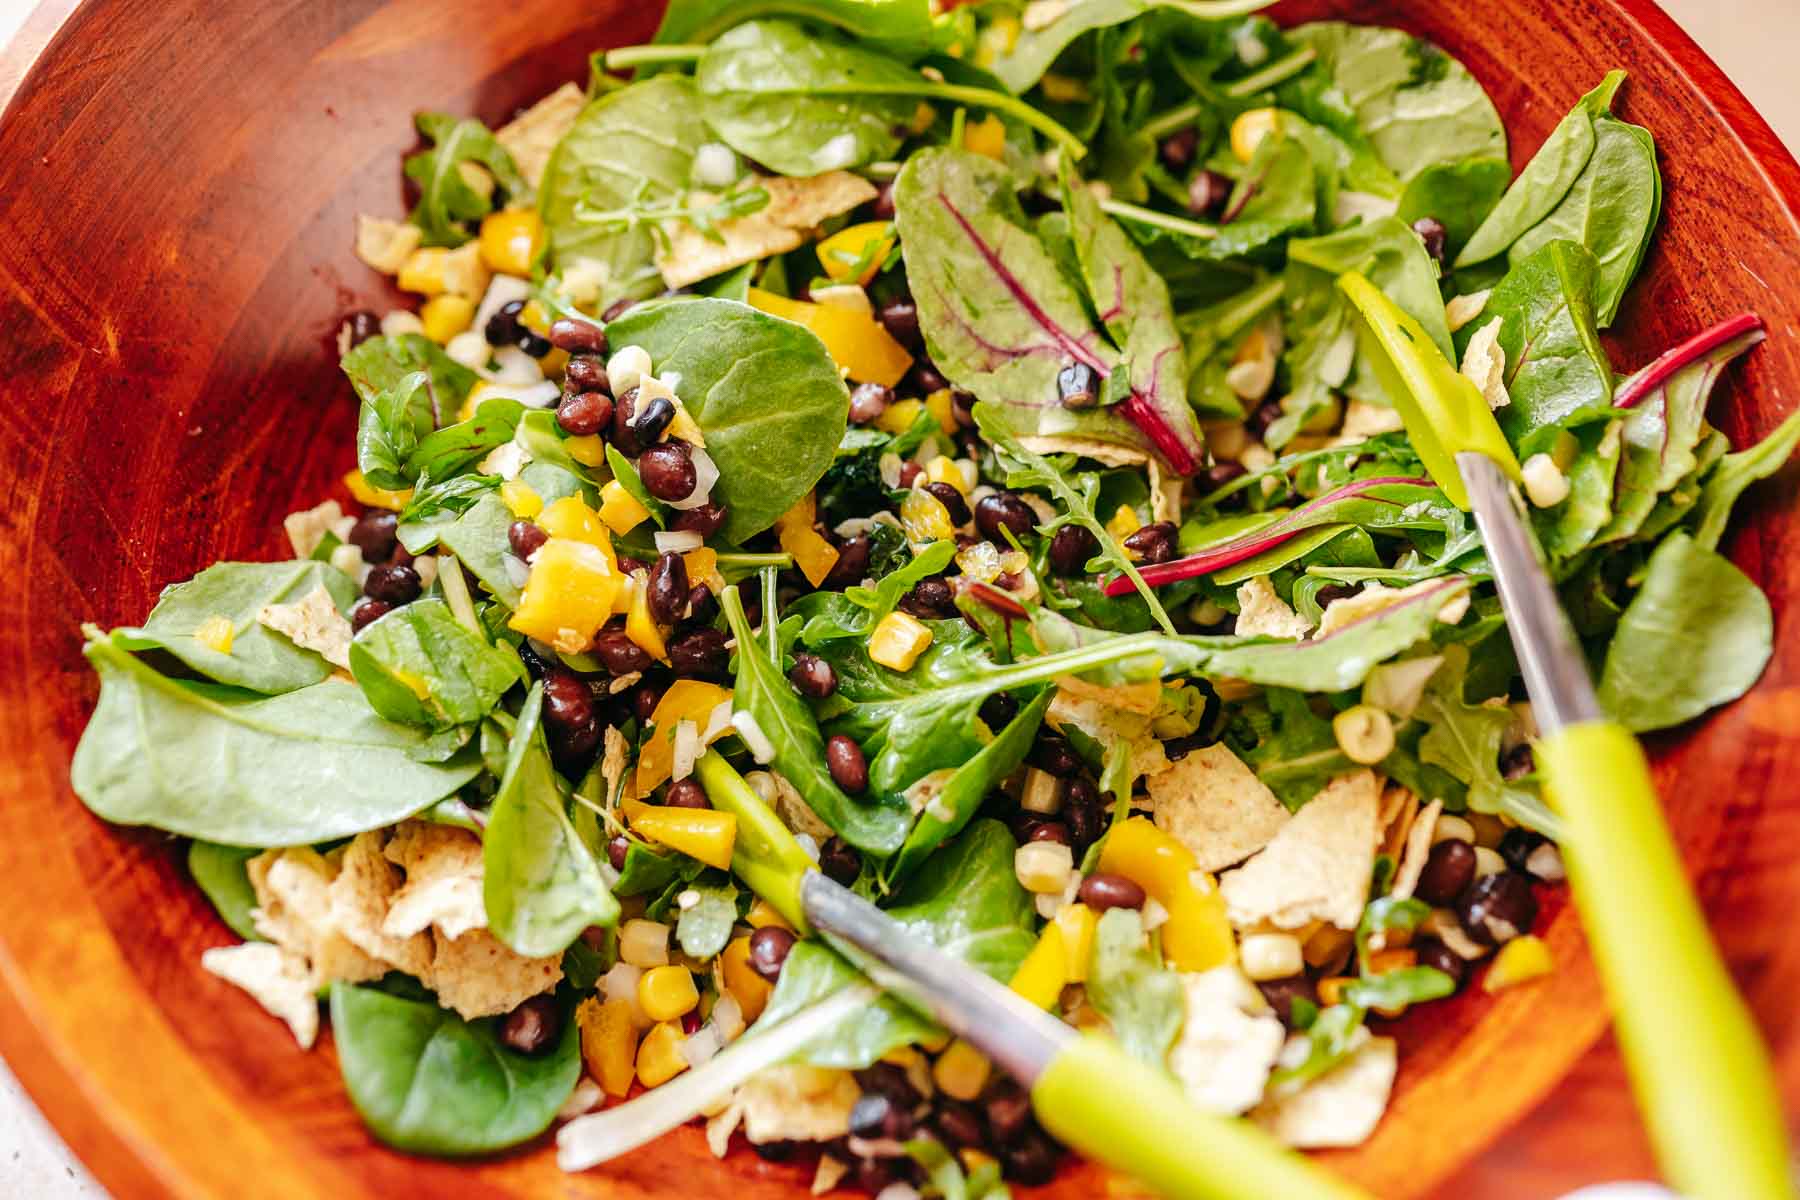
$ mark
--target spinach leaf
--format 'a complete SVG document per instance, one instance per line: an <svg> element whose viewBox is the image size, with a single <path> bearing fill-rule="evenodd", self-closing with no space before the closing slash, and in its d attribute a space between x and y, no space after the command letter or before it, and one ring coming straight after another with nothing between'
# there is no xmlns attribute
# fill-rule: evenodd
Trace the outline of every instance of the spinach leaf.
<svg viewBox="0 0 1800 1200"><path fill-rule="evenodd" d="M288 637L262 625L256 617L266 605L293 604L323 586L341 612L347 612L358 594L354 582L340 571L314 560L295 560L273 563L218 562L186 582L166 588L143 626L114 631L113 638L125 650L163 649L194 670L222 684L274 695L315 684L329 676L332 668L321 655L295 645ZM203 624L223 616L233 625L229 653L223 653L194 636Z"/></svg>
<svg viewBox="0 0 1800 1200"><path fill-rule="evenodd" d="M799 635L803 644L814 648L831 639L866 637L883 618L890 614L909 591L922 580L941 573L951 564L957 549L955 542L947 539L932 543L906 562L879 579L873 588L855 585L840 593L815 592L789 607L789 614L806 616Z"/></svg>
<svg viewBox="0 0 1800 1200"><path fill-rule="evenodd" d="M494 210L493 196L473 186L462 172L465 164L484 166L513 200L529 200L532 189L519 172L510 154L480 121L436 112L419 112L414 120L420 133L433 147L407 157L403 172L419 187L420 198L408 221L422 229L425 246L459 246L474 236L469 226Z"/></svg>
<svg viewBox="0 0 1800 1200"><path fill-rule="evenodd" d="M324 841L391 824L425 808L473 778L480 768L474 761L420 762L413 756L428 745L423 732L380 719L354 685L332 679L267 699L205 686L188 686L160 675L105 636L91 630L84 652L101 679L101 698L70 766L72 788L95 813L118 824L144 825L234 846L287 846Z"/></svg>
<svg viewBox="0 0 1800 1200"><path fill-rule="evenodd" d="M611 926L619 917L619 903L610 893L588 846L581 840L569 818L564 788L555 772L541 724L543 689L538 683L527 696L510 743L506 768L492 807L483 841L484 898L489 926L495 937L523 956L538 957L560 953L590 925Z"/></svg>
<svg viewBox="0 0 1800 1200"><path fill-rule="evenodd" d="M887 912L912 935L926 940L994 979L1007 981L1033 947L1034 910L1030 895L1018 884L1012 864L1016 844L1003 824L986 818L972 823L960 838L936 852L898 892ZM814 1065L856 1069L869 1066L891 1050L934 1035L933 1023L886 995L868 1009L817 1039L801 1058ZM772 1025L860 979L857 969L827 945L809 939L794 946L761 1021Z"/></svg>
<svg viewBox="0 0 1800 1200"><path fill-rule="evenodd" d="M663 853L642 842L632 841L628 846L625 864L612 888L613 894L620 898L664 892L677 880L685 883L697 878L704 868L698 861L677 853Z"/></svg>
<svg viewBox="0 0 1800 1200"><path fill-rule="evenodd" d="M671 204L687 192L694 152L708 137L694 83L684 76L665 74L600 96L584 108L551 155L542 180L539 203L552 259L560 272L581 259L596 264L602 276L600 304L654 295L663 288L656 262L655 235L652 226L636 222L621 232L582 219L582 211L606 211Z"/></svg>
<svg viewBox="0 0 1800 1200"><path fill-rule="evenodd" d="M715 957L724 949L737 918L738 906L738 889L728 881L695 884L693 889L700 899L694 904L681 910L676 925L676 939L683 953L693 958L703 960Z"/></svg>
<svg viewBox="0 0 1800 1200"><path fill-rule="evenodd" d="M739 544L767 527L808 493L831 465L847 424L848 390L822 343L808 329L732 301L706 298L632 309L607 327L612 347L642 346L663 375L679 374L678 395L705 435L706 451L720 471L712 498L729 509L720 537Z"/></svg>
<svg viewBox="0 0 1800 1200"><path fill-rule="evenodd" d="M1579 450L1565 471L1570 487L1568 498L1549 509L1532 509L1531 518L1540 545L1553 564L1571 558L1589 545L1613 517L1612 501L1621 454L1622 422L1610 422L1604 426L1590 425L1573 432Z"/></svg>
<svg viewBox="0 0 1800 1200"><path fill-rule="evenodd" d="M1510 402L1495 414L1515 447L1531 433L1544 428L1604 419L1610 415L1614 373L1598 337L1593 299L1598 267L1592 255L1577 242L1558 240L1517 261L1491 295L1479 321L1502 320L1498 343L1506 356L1506 381Z"/></svg>
<svg viewBox="0 0 1800 1200"><path fill-rule="evenodd" d="M197 839L190 844L187 860L190 873L226 925L241 937L251 941L264 940L255 925L252 913L259 903L247 874L246 863L263 851L259 848L226 846Z"/></svg>
<svg viewBox="0 0 1800 1200"><path fill-rule="evenodd" d="M530 683L522 661L511 650L490 645L482 636L459 623L444 600L425 597L382 616L357 634L350 649L350 670L373 708L388 720L436 729L475 723L483 718L515 683Z"/></svg>
<svg viewBox="0 0 1800 1200"><path fill-rule="evenodd" d="M517 608L522 589L513 580L508 563L513 562L507 532L515 518L510 508L491 489L452 523L442 527L437 540L477 577L480 583L507 608ZM546 503L583 492L583 481L560 467L533 461L523 469L520 476Z"/></svg>
<svg viewBox="0 0 1800 1200"><path fill-rule="evenodd" d="M1652 554L1642 588L1626 609L1606 655L1599 692L1602 707L1634 732L1671 727L1742 695L1755 683L1772 654L1773 636L1771 608L1762 591L1732 563L1678 531L1665 539Z"/></svg>
<svg viewBox="0 0 1800 1200"><path fill-rule="evenodd" d="M409 398L414 406L406 409L415 433L415 441L451 422L478 379L474 372L456 362L421 333L371 337L344 355L339 364L362 401L369 402L397 387L407 376L417 372L425 375L424 393Z"/></svg>
<svg viewBox="0 0 1800 1200"><path fill-rule="evenodd" d="M1726 455L1707 478L1698 503L1698 516L1693 537L1697 547L1710 550L1716 548L1732 509L1744 490L1752 483L1770 477L1786 463L1800 443L1800 412L1791 415L1761 441L1746 450Z"/></svg>
<svg viewBox="0 0 1800 1200"><path fill-rule="evenodd" d="M1447 254L1453 259L1499 202L1511 179L1510 164L1503 158L1476 157L1436 163L1419 172L1406 184L1395 215L1409 226L1423 218L1434 218L1445 227Z"/></svg>
<svg viewBox="0 0 1800 1200"><path fill-rule="evenodd" d="M330 990L330 1016L340 1067L348 1095L373 1134L384 1143L406 1152L444 1156L468 1156L498 1151L529 1140L547 1128L581 1076L577 1023L566 1018L561 1036L546 1054L530 1057L507 1048L499 1039L499 1017L466 1022L430 1001L392 995L375 988L337 983Z"/></svg>
<svg viewBox="0 0 1800 1200"><path fill-rule="evenodd" d="M396 535L402 546L416 556L424 554L437 546L441 531L501 485L502 478L497 475L462 474L445 479L441 483L422 477L415 486L413 497L399 513Z"/></svg>
<svg viewBox="0 0 1800 1200"><path fill-rule="evenodd" d="M513 440L518 425L526 411L521 403L508 397L493 397L482 400L472 418L437 429L423 438L405 459L404 475L409 483L439 479L448 480L482 458L491 450Z"/></svg>
<svg viewBox="0 0 1800 1200"><path fill-rule="evenodd" d="M739 23L762 17L785 17L840 29L862 42L878 45L903 58L924 53L935 42L931 12L925 0L757 0L756 4L735 0L674 0L666 9L653 41L658 44L708 44Z"/></svg>
<svg viewBox="0 0 1800 1200"><path fill-rule="evenodd" d="M1118 25L1148 13L1165 12L1182 21L1185 28L1204 30L1208 24L1251 14L1269 6L1274 0L1083 0L1058 11L1046 24L1022 30L1012 41L1010 48L996 59L992 70L1011 91L1023 94L1036 84L1059 56L1085 33Z"/></svg>
<svg viewBox="0 0 1800 1200"><path fill-rule="evenodd" d="M1185 999L1181 980L1164 966L1148 944L1141 915L1135 910L1116 908L1103 913L1097 924L1087 982L1088 1001L1107 1019L1116 1038L1129 1054L1158 1069L1166 1067L1168 1053L1185 1019Z"/></svg>
<svg viewBox="0 0 1800 1200"><path fill-rule="evenodd" d="M1532 790L1502 777L1498 766L1500 741L1514 717L1506 705L1470 704L1462 694L1470 655L1466 646L1450 645L1443 649L1444 662L1435 673L1414 715L1429 727L1418 743L1418 756L1424 763L1441 767L1468 787L1468 806L1478 812L1505 815L1520 823L1556 838L1560 822Z"/></svg>

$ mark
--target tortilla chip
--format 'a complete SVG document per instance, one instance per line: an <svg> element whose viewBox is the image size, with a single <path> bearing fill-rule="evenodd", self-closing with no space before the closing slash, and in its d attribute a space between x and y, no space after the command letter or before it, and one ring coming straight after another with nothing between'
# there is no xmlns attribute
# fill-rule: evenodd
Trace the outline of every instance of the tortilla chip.
<svg viewBox="0 0 1800 1200"><path fill-rule="evenodd" d="M1429 855L1436 824L1443 807L1442 800L1434 800L1415 817L1409 830L1391 891L1394 897L1407 898L1413 895Z"/></svg>
<svg viewBox="0 0 1800 1200"><path fill-rule="evenodd" d="M1046 713L1046 721L1058 730L1072 725L1103 746L1122 741L1131 745L1130 774L1132 783L1140 776L1157 774L1167 769L1169 765L1163 745L1151 732L1151 717L1083 696L1064 688L1059 681L1058 691Z"/></svg>
<svg viewBox="0 0 1800 1200"><path fill-rule="evenodd" d="M1289 1145L1301 1149L1356 1146L1375 1130L1387 1105L1397 1069L1397 1045L1393 1038L1375 1037L1360 1029L1352 1043L1355 1048L1339 1065L1290 1094L1273 1097L1251 1113L1252 1120ZM1306 1040L1297 1035L1292 1044L1303 1048L1283 1052L1284 1062L1290 1054L1304 1058Z"/></svg>
<svg viewBox="0 0 1800 1200"><path fill-rule="evenodd" d="M573 125L586 101L584 92L573 83L565 83L495 132L494 137L509 154L522 175L533 188L540 186L550 156L556 145Z"/></svg>
<svg viewBox="0 0 1800 1200"><path fill-rule="evenodd" d="M1180 975L1187 1009L1180 1036L1169 1055L1169 1066L1193 1104L1206 1111L1226 1115L1246 1113L1262 1099L1269 1075L1283 1047L1286 1032L1262 995L1234 964L1201 973Z"/></svg>
<svg viewBox="0 0 1800 1200"><path fill-rule="evenodd" d="M339 873L329 888L332 920L345 937L365 953L415 977L422 977L429 968L433 950L429 937L420 932L408 937L391 937L381 931L393 896L399 887L399 874L381 853L385 835L379 830L358 835L346 848Z"/></svg>
<svg viewBox="0 0 1800 1200"><path fill-rule="evenodd" d="M201 968L247 992L272 1015L286 1022L301 1049L310 1049L315 1042L320 1023L319 1002L306 960L298 954L268 942L248 942L241 945L208 949L201 956Z"/></svg>
<svg viewBox="0 0 1800 1200"><path fill-rule="evenodd" d="M268 851L248 861L246 869L259 903L252 916L258 933L309 962L313 987L334 981L361 982L378 978L387 972L387 965L365 953L346 937L333 918L330 888L338 873L338 865L307 846Z"/></svg>
<svg viewBox="0 0 1800 1200"><path fill-rule="evenodd" d="M406 938L433 926L446 938L454 939L487 926L483 887L482 841L472 832L457 827L421 821L408 821L399 826L383 853L406 872L405 884L393 895L381 932L387 937Z"/></svg>
<svg viewBox="0 0 1800 1200"><path fill-rule="evenodd" d="M866 180L845 171L834 171L807 178L754 177L754 184L768 193L768 202L760 211L716 225L717 242L686 221L664 223L668 242L655 262L669 288L685 287L735 267L800 247L818 224L874 198L878 191ZM697 191L689 196L690 207L704 207L718 197Z"/></svg>
<svg viewBox="0 0 1800 1200"><path fill-rule="evenodd" d="M1200 869L1214 873L1238 863L1267 846L1291 817L1288 811L1256 774L1222 743L1192 751L1147 781L1155 824L1173 836L1196 855Z"/></svg>
<svg viewBox="0 0 1800 1200"><path fill-rule="evenodd" d="M622 790L628 767L629 744L621 733L609 724L605 730L600 772L604 787L603 804L610 808L616 804L622 795Z"/></svg>
<svg viewBox="0 0 1800 1200"><path fill-rule="evenodd" d="M282 522L296 559L309 559L325 537L344 516L340 504L334 500L328 500L312 508L288 514Z"/></svg>
<svg viewBox="0 0 1800 1200"><path fill-rule="evenodd" d="M1263 636L1292 639L1304 638L1312 625L1279 598L1266 576L1256 576L1239 585L1236 594L1240 609L1235 626L1237 636Z"/></svg>
<svg viewBox="0 0 1800 1200"><path fill-rule="evenodd" d="M436 993L440 1003L468 1020L510 1012L526 999L553 989L563 976L560 954L534 959L517 954L483 929L476 929L452 939L440 934L434 934L435 952L426 982Z"/></svg>
<svg viewBox="0 0 1800 1200"><path fill-rule="evenodd" d="M1125 467L1143 465L1151 460L1147 452L1127 445L1060 435L1032 435L1018 438L1019 444L1031 452L1045 456L1071 454L1098 462L1109 467Z"/></svg>
<svg viewBox="0 0 1800 1200"><path fill-rule="evenodd" d="M1503 323L1500 318L1494 318L1475 332L1466 347L1459 369L1461 374L1473 382L1481 392L1490 409L1499 409L1511 403L1505 384L1506 363L1504 351L1498 346L1498 339Z"/></svg>
<svg viewBox="0 0 1800 1200"><path fill-rule="evenodd" d="M1077 700L1085 701L1139 715L1154 716L1161 706L1163 686L1160 681L1153 680L1140 684L1108 687L1070 675L1059 677L1056 682L1060 690Z"/></svg>
<svg viewBox="0 0 1800 1200"><path fill-rule="evenodd" d="M1267 846L1241 867L1219 877L1232 925L1243 928L1265 921L1280 929L1295 929L1316 918L1348 931L1355 928L1361 916L1373 867L1377 835L1378 786L1373 772L1363 769L1336 776L1279 831Z"/></svg>
<svg viewBox="0 0 1800 1200"><path fill-rule="evenodd" d="M355 243L355 253L366 265L383 274L394 275L400 271L404 263L422 243L423 231L416 225L363 214L358 216Z"/></svg>
<svg viewBox="0 0 1800 1200"><path fill-rule="evenodd" d="M754 1075L739 1088L727 1110L714 1120L736 1124L729 1114L737 1109L747 1138L757 1144L786 1141L830 1141L848 1134L850 1112L860 1095L860 1088L848 1071L797 1064L770 1067Z"/></svg>
<svg viewBox="0 0 1800 1200"><path fill-rule="evenodd" d="M1419 809L1418 797L1409 789L1395 785L1387 788L1382 795L1382 803L1384 810L1377 826L1384 831L1378 852L1397 864L1405 847L1407 836Z"/></svg>
<svg viewBox="0 0 1800 1200"><path fill-rule="evenodd" d="M347 670L349 666L348 652L353 634L351 623L340 612L329 592L321 585L295 603L265 605L256 616L259 623L285 636L298 647L316 652L333 665Z"/></svg>
<svg viewBox="0 0 1800 1200"><path fill-rule="evenodd" d="M1423 593L1443 587L1446 577L1425 580L1397 590L1375 582L1365 583L1356 593L1332 601L1323 611L1318 636L1324 637L1358 621L1374 615ZM1437 621L1448 624L1456 624L1468 610L1469 588L1463 587L1448 597L1437 613Z"/></svg>

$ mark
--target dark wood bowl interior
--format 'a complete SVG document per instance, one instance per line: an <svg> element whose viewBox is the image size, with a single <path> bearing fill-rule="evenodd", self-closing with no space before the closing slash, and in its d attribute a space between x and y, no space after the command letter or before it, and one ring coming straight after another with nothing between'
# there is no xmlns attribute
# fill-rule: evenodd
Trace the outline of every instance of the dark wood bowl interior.
<svg viewBox="0 0 1800 1200"><path fill-rule="evenodd" d="M648 38L659 6L538 0L96 0L64 2L43 9L27 31L59 26L0 120L0 453L10 490L0 543L0 915L0 1051L72 1146L118 1196L398 1197L768 1197L804 1195L805 1172L742 1153L716 1163L693 1127L600 1172L565 1178L544 1147L465 1165L411 1159L374 1145L343 1097L330 1044L300 1055L277 1023L197 965L201 949L233 940L190 883L171 839L102 825L69 793L67 762L96 690L78 652L78 622L117 624L141 618L159 589L217 559L282 556L281 516L341 490L356 412L329 348L341 313L402 300L350 253L355 214L402 212L400 164L418 108L474 113L494 124L564 80L583 80L590 49ZM1520 164L1573 100L1613 65L1632 72L1623 110L1658 134L1668 193L1661 234L1610 340L1617 365L1634 368L1681 335L1745 307L1761 311L1773 333L1721 391L1712 417L1741 446L1786 415L1800 370L1800 169L1732 86L1650 0L1512 0L1484 9L1402 0L1293 0L1277 14L1394 23L1433 38L1467 63L1500 105ZM1559 968L1548 980L1492 998L1476 992L1399 1023L1403 1069L1391 1113L1369 1144L1326 1160L1384 1197L1528 1197L1651 1172L1575 915L1557 898L1543 920ZM1652 746L1660 788L1708 915L1775 1049L1789 1102L1800 1109L1800 941L1790 933L1800 882L1792 862L1800 837L1800 624L1792 618L1800 556L1793 471L1755 490L1727 548L1770 591L1779 631L1775 662L1749 698ZM1097 1171L1081 1166L1042 1194L1074 1198L1109 1194Z"/></svg>

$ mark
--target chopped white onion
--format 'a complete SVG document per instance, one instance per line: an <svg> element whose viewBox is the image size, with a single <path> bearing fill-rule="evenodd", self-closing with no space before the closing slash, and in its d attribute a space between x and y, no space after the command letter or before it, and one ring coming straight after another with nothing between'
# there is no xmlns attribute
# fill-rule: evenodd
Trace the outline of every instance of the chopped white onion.
<svg viewBox="0 0 1800 1200"><path fill-rule="evenodd" d="M679 910L686 911L693 908L700 902L701 896L697 889L688 888L682 891L676 898L676 905Z"/></svg>
<svg viewBox="0 0 1800 1200"><path fill-rule="evenodd" d="M729 1044L743 1033L746 1027L741 1006L738 1000L728 992L722 992L714 1006L711 1016L711 1023L716 1027L723 1042Z"/></svg>
<svg viewBox="0 0 1800 1200"><path fill-rule="evenodd" d="M526 563L510 554L503 556L503 566L507 579L513 586L521 589L525 587L529 578L529 568Z"/></svg>
<svg viewBox="0 0 1800 1200"><path fill-rule="evenodd" d="M699 1067L714 1058L723 1048L723 1040L715 1026L708 1023L680 1043L678 1049L683 1058L687 1061L690 1067Z"/></svg>
<svg viewBox="0 0 1800 1200"><path fill-rule="evenodd" d="M920 1200L921 1195L917 1189L905 1182L896 1182L888 1185L876 1194L875 1200Z"/></svg>
<svg viewBox="0 0 1800 1200"><path fill-rule="evenodd" d="M470 331L481 337L485 345L485 332L487 324L500 308L514 301L524 301L530 297L530 284L528 280L515 276L503 274L494 274L477 308Z"/></svg>
<svg viewBox="0 0 1800 1200"><path fill-rule="evenodd" d="M614 353L606 364L607 377L615 395L621 395L640 384L644 376L651 374L652 362L647 351L638 346L627 346Z"/></svg>
<svg viewBox="0 0 1800 1200"><path fill-rule="evenodd" d="M727 698L714 707L700 733L700 740L703 745L709 745L730 729L732 715L730 698Z"/></svg>
<svg viewBox="0 0 1800 1200"><path fill-rule="evenodd" d="M692 168L692 177L695 183L706 187L721 188L729 186L737 180L739 173L739 164L736 154L727 146L718 142L706 142L695 151Z"/></svg>
<svg viewBox="0 0 1800 1200"><path fill-rule="evenodd" d="M882 454L878 460L878 469L884 485L891 489L898 487L902 465L902 461L897 453L889 451Z"/></svg>
<svg viewBox="0 0 1800 1200"><path fill-rule="evenodd" d="M396 336L411 333L423 333L422 321L416 313L406 309L395 309L384 315L380 323L381 332L388 336Z"/></svg>
<svg viewBox="0 0 1800 1200"><path fill-rule="evenodd" d="M1146 932L1152 931L1168 921L1170 915L1167 909L1159 902L1152 898L1146 900L1142 911L1143 925Z"/></svg>
<svg viewBox="0 0 1800 1200"><path fill-rule="evenodd" d="M712 491L720 476L717 466L704 449L692 446L690 455L695 471L695 486L688 496L681 500L667 502L669 506L678 510L690 510L698 508L710 502Z"/></svg>
<svg viewBox="0 0 1800 1200"><path fill-rule="evenodd" d="M496 366L485 374L491 382L504 384L529 385L543 380L543 373L539 361L516 346L507 346L496 349L492 358Z"/></svg>
<svg viewBox="0 0 1800 1200"><path fill-rule="evenodd" d="M819 843L809 834L801 832L795 834L795 840L806 854L813 862L818 863L820 856Z"/></svg>
<svg viewBox="0 0 1800 1200"><path fill-rule="evenodd" d="M608 970L599 982L600 993L606 1001L624 1000L635 1006L637 1002L638 990L642 975L641 969L621 961Z"/></svg>
<svg viewBox="0 0 1800 1200"><path fill-rule="evenodd" d="M670 531L658 531L654 536L655 546L659 554L668 552L683 553L701 548L704 544L704 538L698 532L692 531L674 530Z"/></svg>
<svg viewBox="0 0 1800 1200"><path fill-rule="evenodd" d="M772 742L750 714L745 711L739 710L733 712L732 723L740 738L751 752L754 760L760 764L766 764L772 761L775 751Z"/></svg>
<svg viewBox="0 0 1800 1200"><path fill-rule="evenodd" d="M487 365L491 353L491 349L484 335L474 327L452 337L444 346L446 355L460 365L472 369Z"/></svg>
<svg viewBox="0 0 1800 1200"><path fill-rule="evenodd" d="M686 779L692 774L695 763L705 749L698 726L691 720L683 719L676 724L672 757L672 779L678 781Z"/></svg>

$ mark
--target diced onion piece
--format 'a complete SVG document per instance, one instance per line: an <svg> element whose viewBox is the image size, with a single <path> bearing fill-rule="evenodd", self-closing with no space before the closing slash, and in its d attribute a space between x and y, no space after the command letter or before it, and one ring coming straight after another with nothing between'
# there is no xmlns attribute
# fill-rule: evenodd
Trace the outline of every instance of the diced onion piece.
<svg viewBox="0 0 1800 1200"><path fill-rule="evenodd" d="M659 554L669 552L684 553L701 548L704 544L704 538L696 531L670 530L672 531L658 531L654 536L654 543Z"/></svg>
<svg viewBox="0 0 1800 1200"><path fill-rule="evenodd" d="M668 942L670 930L669 925L642 919L626 921L619 935L619 954L621 961L634 967L647 968L665 965L669 963Z"/></svg>
<svg viewBox="0 0 1800 1200"><path fill-rule="evenodd" d="M705 450L695 447L689 452L695 471L695 486L689 495L682 500L665 502L672 508L685 511L698 508L710 502L712 489L719 479L719 470Z"/></svg>
<svg viewBox="0 0 1800 1200"><path fill-rule="evenodd" d="M775 752L772 742L749 713L740 710L733 713L732 724L740 738L751 752L753 759L760 764L767 764L773 760Z"/></svg>

